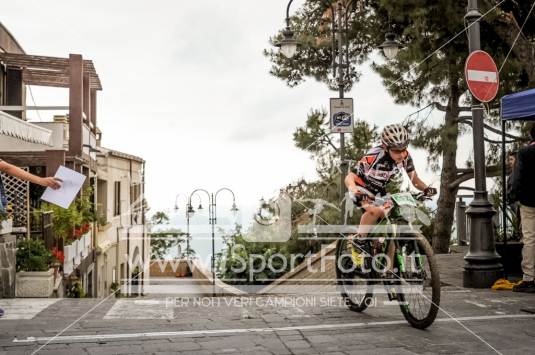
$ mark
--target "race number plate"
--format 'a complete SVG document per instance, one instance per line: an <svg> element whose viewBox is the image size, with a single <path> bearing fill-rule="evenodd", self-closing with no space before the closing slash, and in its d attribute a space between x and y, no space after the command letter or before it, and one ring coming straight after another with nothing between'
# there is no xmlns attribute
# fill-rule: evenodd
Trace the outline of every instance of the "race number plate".
<svg viewBox="0 0 535 355"><path fill-rule="evenodd" d="M416 201L410 193L397 193L392 195L392 198L395 203L399 206L404 206L417 207L417 205Z"/></svg>

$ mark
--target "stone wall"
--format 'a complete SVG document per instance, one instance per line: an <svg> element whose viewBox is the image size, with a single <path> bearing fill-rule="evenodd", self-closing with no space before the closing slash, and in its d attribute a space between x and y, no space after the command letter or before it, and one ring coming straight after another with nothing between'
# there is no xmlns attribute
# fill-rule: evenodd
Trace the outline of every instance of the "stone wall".
<svg viewBox="0 0 535 355"><path fill-rule="evenodd" d="M152 261L150 267L150 277L158 278L159 277L175 277L186 276L191 275L191 273L187 260L158 260L156 261Z"/></svg>
<svg viewBox="0 0 535 355"><path fill-rule="evenodd" d="M307 258L300 264L258 292L260 293L273 293L277 294L292 293L314 293L331 292L336 290L336 241L328 245L323 246L319 252Z"/></svg>

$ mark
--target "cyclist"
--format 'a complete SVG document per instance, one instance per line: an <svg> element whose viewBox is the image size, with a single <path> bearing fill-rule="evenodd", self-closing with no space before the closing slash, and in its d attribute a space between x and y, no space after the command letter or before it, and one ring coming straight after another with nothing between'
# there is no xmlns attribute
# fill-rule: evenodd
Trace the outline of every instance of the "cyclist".
<svg viewBox="0 0 535 355"><path fill-rule="evenodd" d="M429 196L435 195L438 191L424 183L418 176L415 170L413 161L407 149L409 142L409 136L405 127L400 124L392 124L384 127L381 136L381 145L370 149L348 174L345 179L346 188L354 195L354 202L362 207L365 211L361 217L358 234L351 239L353 261L358 266L362 265L364 252L365 240L369 232L380 218L384 217L390 205L378 206L371 203L377 195L381 196L386 194L386 186L391 179L403 170L407 173L413 186Z"/></svg>

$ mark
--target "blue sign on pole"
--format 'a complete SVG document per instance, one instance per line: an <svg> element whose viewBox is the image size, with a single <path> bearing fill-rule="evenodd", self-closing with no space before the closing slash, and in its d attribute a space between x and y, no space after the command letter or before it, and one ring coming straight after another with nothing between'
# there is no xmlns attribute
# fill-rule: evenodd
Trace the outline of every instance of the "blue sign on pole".
<svg viewBox="0 0 535 355"><path fill-rule="evenodd" d="M353 113L353 98L330 98L330 125L332 133L352 133L354 124Z"/></svg>

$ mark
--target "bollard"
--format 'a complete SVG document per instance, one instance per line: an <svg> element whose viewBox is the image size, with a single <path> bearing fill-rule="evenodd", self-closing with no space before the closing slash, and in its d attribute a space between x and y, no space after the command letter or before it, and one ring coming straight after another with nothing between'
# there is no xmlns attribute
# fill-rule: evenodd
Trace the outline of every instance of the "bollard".
<svg viewBox="0 0 535 355"><path fill-rule="evenodd" d="M467 237L466 204L462 199L456 202L456 223L457 235L458 245L463 246L467 245Z"/></svg>

